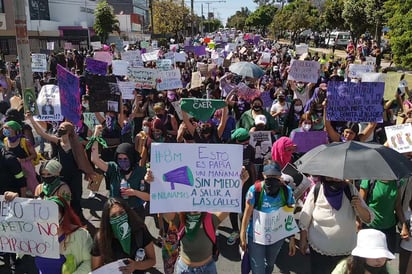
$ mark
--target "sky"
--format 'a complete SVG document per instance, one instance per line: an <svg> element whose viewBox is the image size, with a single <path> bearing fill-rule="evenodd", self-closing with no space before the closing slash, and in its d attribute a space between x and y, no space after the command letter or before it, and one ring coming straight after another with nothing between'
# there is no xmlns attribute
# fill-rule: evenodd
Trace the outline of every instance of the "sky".
<svg viewBox="0 0 412 274"><path fill-rule="evenodd" d="M208 7L209 5L209 11L214 13L215 18L220 19L225 26L227 18L235 14L237 10L241 10L241 7L246 7L252 12L256 9L257 5L251 0L229 0L218 2L221 0L200 0L198 1L194 0L194 10L197 15L201 15L201 7L203 4L203 14L207 19ZM190 0L186 5L190 6Z"/></svg>

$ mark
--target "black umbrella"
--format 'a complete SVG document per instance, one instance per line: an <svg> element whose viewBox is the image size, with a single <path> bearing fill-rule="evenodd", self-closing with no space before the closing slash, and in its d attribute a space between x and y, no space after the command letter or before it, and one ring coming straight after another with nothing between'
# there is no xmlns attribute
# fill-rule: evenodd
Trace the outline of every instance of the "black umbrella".
<svg viewBox="0 0 412 274"><path fill-rule="evenodd" d="M316 147L308 152L294 163L300 172L315 175L326 176L341 179L371 179L390 180L399 179L412 174L412 162L398 152L392 149L379 144L371 143L364 143L353 141L343 143L333 143Z"/></svg>

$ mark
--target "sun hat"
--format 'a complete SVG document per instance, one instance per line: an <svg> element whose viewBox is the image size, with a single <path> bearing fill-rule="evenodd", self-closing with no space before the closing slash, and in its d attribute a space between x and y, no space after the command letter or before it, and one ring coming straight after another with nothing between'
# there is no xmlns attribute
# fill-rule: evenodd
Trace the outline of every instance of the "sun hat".
<svg viewBox="0 0 412 274"><path fill-rule="evenodd" d="M259 115L257 115L254 120L255 125L262 124L266 125L267 121L266 116L261 114Z"/></svg>
<svg viewBox="0 0 412 274"><path fill-rule="evenodd" d="M387 248L386 238L385 234L380 231L373 229L363 229L358 232L357 239L357 245L353 250L351 254L359 257L372 259L383 258L394 259L395 257Z"/></svg>
<svg viewBox="0 0 412 274"><path fill-rule="evenodd" d="M282 175L280 167L276 162L270 162L270 163L263 166L263 174L267 176L280 176Z"/></svg>

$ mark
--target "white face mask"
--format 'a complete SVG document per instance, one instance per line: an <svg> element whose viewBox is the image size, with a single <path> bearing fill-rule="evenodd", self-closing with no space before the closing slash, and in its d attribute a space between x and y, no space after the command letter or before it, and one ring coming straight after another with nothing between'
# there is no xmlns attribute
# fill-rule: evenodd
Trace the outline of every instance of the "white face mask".
<svg viewBox="0 0 412 274"><path fill-rule="evenodd" d="M310 124L304 123L302 126L303 130L305 131L309 131L311 129L312 125Z"/></svg>
<svg viewBox="0 0 412 274"><path fill-rule="evenodd" d="M295 111L295 112L299 112L302 111L303 107L302 105L298 105L300 106L296 106L294 107Z"/></svg>
<svg viewBox="0 0 412 274"><path fill-rule="evenodd" d="M147 135L149 132L149 127L147 126L143 126L142 129L142 131L146 133Z"/></svg>

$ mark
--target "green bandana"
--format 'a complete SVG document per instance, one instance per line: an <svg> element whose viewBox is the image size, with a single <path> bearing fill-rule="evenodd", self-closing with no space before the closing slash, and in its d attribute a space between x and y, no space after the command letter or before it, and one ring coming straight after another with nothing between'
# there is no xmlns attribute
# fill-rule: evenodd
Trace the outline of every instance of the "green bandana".
<svg viewBox="0 0 412 274"><path fill-rule="evenodd" d="M105 140L101 137L92 136L89 141L86 145L86 150L90 149L94 142L96 141L102 145L104 147L102 148L107 148L107 144Z"/></svg>
<svg viewBox="0 0 412 274"><path fill-rule="evenodd" d="M185 236L189 239L187 240L192 241L197 233L198 230L200 226L201 220L201 214L197 214L193 215L188 214L186 215L185 232Z"/></svg>
<svg viewBox="0 0 412 274"><path fill-rule="evenodd" d="M205 121L209 120L215 111L226 106L225 100L209 99L208 99L185 98L181 100L181 109L188 113L190 115L196 118L201 121Z"/></svg>
<svg viewBox="0 0 412 274"><path fill-rule="evenodd" d="M131 242L131 229L128 222L128 215L125 213L118 216L111 218L110 219L110 223L115 237L120 243L124 252L129 255L130 255Z"/></svg>
<svg viewBox="0 0 412 274"><path fill-rule="evenodd" d="M46 197L50 197L55 191L60 184L60 177L58 177L51 183L43 183L43 187L42 190Z"/></svg>

